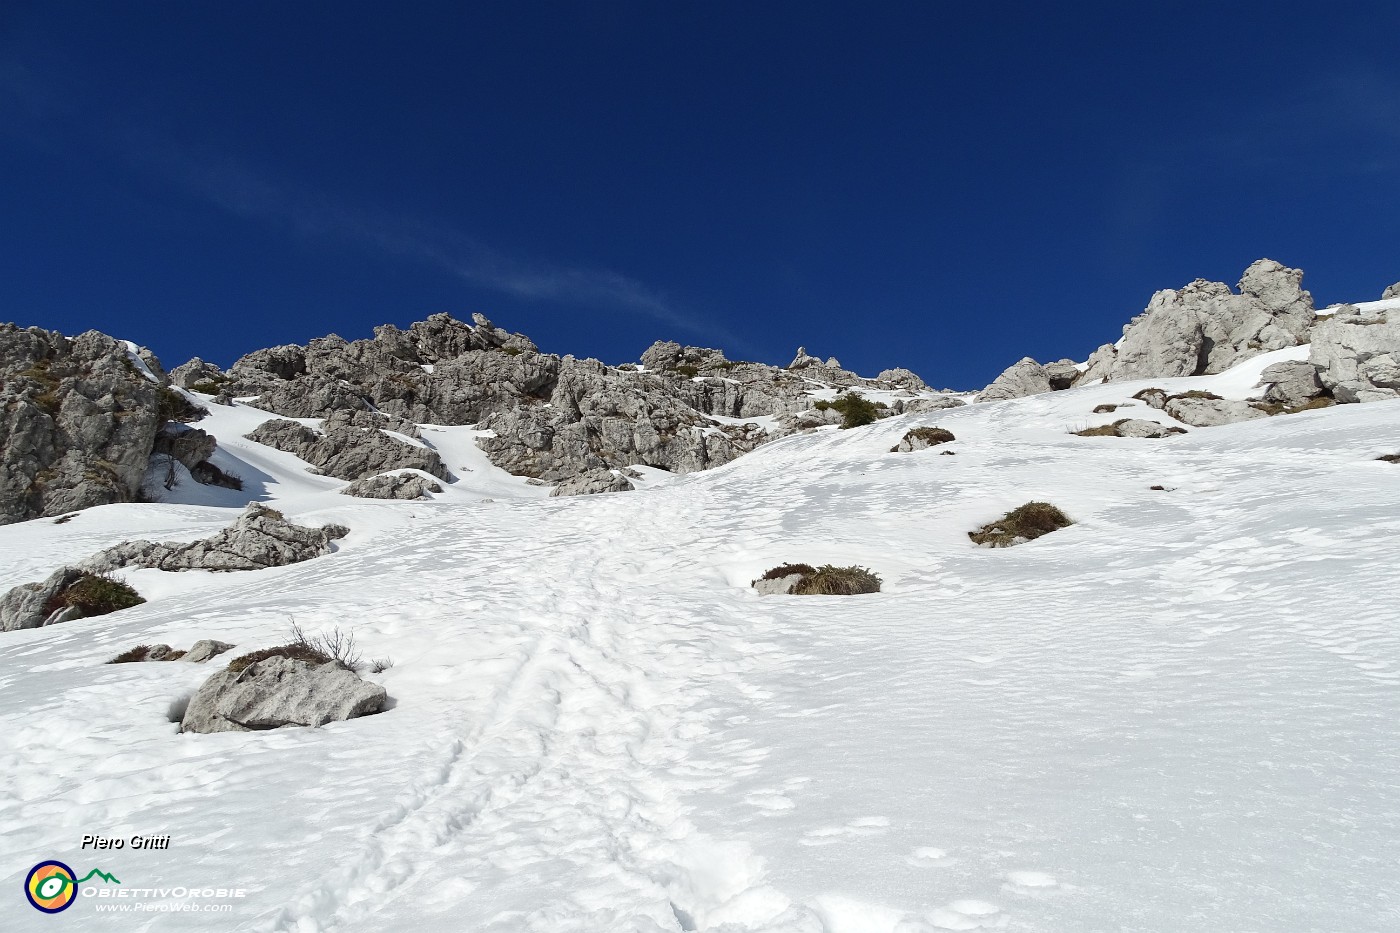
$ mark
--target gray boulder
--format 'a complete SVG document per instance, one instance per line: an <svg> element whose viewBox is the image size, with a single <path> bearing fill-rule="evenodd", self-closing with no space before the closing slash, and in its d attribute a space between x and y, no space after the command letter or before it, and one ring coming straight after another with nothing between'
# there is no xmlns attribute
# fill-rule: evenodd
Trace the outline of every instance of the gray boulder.
<svg viewBox="0 0 1400 933"><path fill-rule="evenodd" d="M1110 378L1117 358L1117 349L1111 344L1104 344L1095 350L1087 360L1084 371L1079 375L1075 381L1077 385L1095 384Z"/></svg>
<svg viewBox="0 0 1400 933"><path fill-rule="evenodd" d="M1050 374L1045 371L1046 368L1027 356L1018 360L1010 366L977 396L978 402L996 402L1050 391Z"/></svg>
<svg viewBox="0 0 1400 933"><path fill-rule="evenodd" d="M920 398L905 400L900 408L900 413L914 413L926 411L950 409L965 406L966 402L960 398L949 396L930 398Z"/></svg>
<svg viewBox="0 0 1400 933"><path fill-rule="evenodd" d="M1395 298L1400 298L1400 281L1387 287L1383 292L1381 296L1381 300L1387 300Z"/></svg>
<svg viewBox="0 0 1400 933"><path fill-rule="evenodd" d="M1118 380L1142 378L1187 376L1218 373L1253 355L1303 343L1315 315L1311 295L1300 287L1303 272L1266 259L1251 264L1238 283L1239 294L1233 293L1226 284L1198 279L1179 290L1157 291L1144 313L1134 318L1125 328L1107 378Z"/></svg>
<svg viewBox="0 0 1400 933"><path fill-rule="evenodd" d="M551 497L579 496L615 492L631 491L636 487L619 471L600 469L588 471L563 481L550 493Z"/></svg>
<svg viewBox="0 0 1400 933"><path fill-rule="evenodd" d="M922 378L908 369L902 368L884 369L875 377L876 381L889 383L895 386L913 391L923 391L929 388Z"/></svg>
<svg viewBox="0 0 1400 933"><path fill-rule="evenodd" d="M291 524L281 513L258 503L250 503L235 523L210 538L188 543L125 542L105 550L82 562L80 568L93 572L103 572L131 566L173 571L198 569L223 571L254 570L296 563L332 553L331 542L349 533L343 526L331 525L315 528Z"/></svg>
<svg viewBox="0 0 1400 933"><path fill-rule="evenodd" d="M1073 360L1063 359L1052 363L1045 364L1044 369L1051 389L1057 391L1070 388L1081 375L1079 367Z"/></svg>
<svg viewBox="0 0 1400 933"><path fill-rule="evenodd" d="M217 440L202 429L193 428L174 422L167 422L157 434L154 440L152 451L153 456L169 456L181 463L191 471L199 464L209 459L217 448Z"/></svg>
<svg viewBox="0 0 1400 933"><path fill-rule="evenodd" d="M72 339L55 332L0 323L0 525L109 503L130 501L138 496L160 419L159 406L161 387L142 372L125 343L92 330Z"/></svg>
<svg viewBox="0 0 1400 933"><path fill-rule="evenodd" d="M1267 413L1244 401L1192 396L1173 396L1166 400L1164 407L1166 413L1186 424L1196 427L1206 427L1234 423L1268 417Z"/></svg>
<svg viewBox="0 0 1400 933"><path fill-rule="evenodd" d="M345 495L367 498L399 500L412 500L425 498L430 493L440 493L444 490L440 485L422 476L409 472L388 473L365 477L355 481L340 492Z"/></svg>
<svg viewBox="0 0 1400 933"><path fill-rule="evenodd" d="M235 673L227 670L212 675L191 699L181 723L182 733L207 733L268 730L290 726L313 727L381 712L388 695L382 686L364 681L358 675L334 662L318 665L275 655L256 662Z"/></svg>
<svg viewBox="0 0 1400 933"><path fill-rule="evenodd" d="M232 649L235 645L216 640L204 639L198 641L183 655L183 660L195 663L203 663Z"/></svg>
<svg viewBox="0 0 1400 933"><path fill-rule="evenodd" d="M1383 311L1364 313L1351 304L1335 308L1333 316L1313 328L1309 360L1317 369L1319 381L1340 402L1368 402L1400 397L1400 313Z"/></svg>
<svg viewBox="0 0 1400 933"><path fill-rule="evenodd" d="M1166 437L1178 433L1183 433L1181 428L1165 426L1159 423L1143 419L1124 419L1115 423L1114 427L1119 437L1153 439Z"/></svg>
<svg viewBox="0 0 1400 933"><path fill-rule="evenodd" d="M1291 407L1300 406L1323 394L1325 390L1318 377L1318 369L1309 361L1287 361L1270 365L1262 371L1257 385L1267 387L1263 395L1265 401Z"/></svg>
<svg viewBox="0 0 1400 933"><path fill-rule="evenodd" d="M1165 390L1158 388L1149 388L1140 391L1133 396L1134 398L1142 401L1149 407L1159 410L1164 408L1169 395Z"/></svg>
<svg viewBox="0 0 1400 933"><path fill-rule="evenodd" d="M11 588L0 600L0 631L11 631L34 628L69 620L76 617L69 606L51 612L46 608L53 599L83 576L82 571L71 567L62 567L42 582L24 584Z"/></svg>
<svg viewBox="0 0 1400 933"><path fill-rule="evenodd" d="M912 452L927 449L940 444L950 442L956 439L951 432L941 428L929 426L920 426L907 431L898 443L891 448L891 452Z"/></svg>
<svg viewBox="0 0 1400 933"><path fill-rule="evenodd" d="M216 365L196 357L172 370L169 375L170 382L174 385L187 390L193 389L197 385L218 384L226 380L221 369Z"/></svg>

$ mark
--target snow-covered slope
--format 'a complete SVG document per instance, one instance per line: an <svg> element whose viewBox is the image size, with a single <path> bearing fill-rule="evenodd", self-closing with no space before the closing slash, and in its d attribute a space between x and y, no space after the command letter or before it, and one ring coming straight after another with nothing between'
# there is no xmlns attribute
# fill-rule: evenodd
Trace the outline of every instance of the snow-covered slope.
<svg viewBox="0 0 1400 933"><path fill-rule="evenodd" d="M1150 383L1115 383L785 438L725 466L628 493L560 500L490 470L456 428L423 432L463 481L432 502L353 501L287 455L235 439L246 431L214 424L222 461L295 519L351 526L335 555L256 573L129 574L151 602L115 615L0 636L0 887L12 892L2 926L7 929L260 930L882 933L982 929L1029 931L1379 931L1400 929L1400 742L1400 636L1391 607L1400 559L1400 467L1373 459L1400 450L1400 401L1347 406L1206 429L1162 440L1079 437L1069 431L1124 416L1168 419L1131 398ZM132 644L220 638L247 650L284 641L290 617L309 631L351 627L368 657L390 657L387 713L310 730L179 736L169 717L215 667L180 663L102 664ZM124 537L203 537L236 515L232 501L91 508L61 526L47 519L0 527L0 588L27 581ZM83 897L57 921L17 900L28 867L48 857L114 874L124 888L243 887L230 912L100 914L102 904L170 903L172 899ZM865 564L885 578L882 593L859 597L756 597L748 582L776 563ZM1077 520L1073 527L1004 551L973 548L966 532L1027 500L1050 500ZM1257 358L1221 376L1150 382L1242 398L1263 366L1297 350ZM170 834L169 850L80 851L82 835ZM936 424L956 433L956 443L909 455L887 452L909 427ZM1101 403L1133 403L1109 416L1091 413ZM259 418L241 407L215 417Z"/></svg>

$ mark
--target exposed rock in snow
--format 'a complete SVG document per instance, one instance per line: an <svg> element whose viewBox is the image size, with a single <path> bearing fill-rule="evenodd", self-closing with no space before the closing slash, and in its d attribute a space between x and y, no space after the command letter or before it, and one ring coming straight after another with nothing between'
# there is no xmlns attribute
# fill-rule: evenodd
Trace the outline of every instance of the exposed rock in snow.
<svg viewBox="0 0 1400 933"><path fill-rule="evenodd" d="M1086 362L1085 368L1076 381L1078 385L1090 384L1108 379L1111 375L1113 367L1117 357L1117 351L1113 344L1103 344L1091 354Z"/></svg>
<svg viewBox="0 0 1400 933"><path fill-rule="evenodd" d="M563 481L549 494L553 497L560 497L586 495L614 492L631 491L636 487L621 472L608 469L597 469L588 471Z"/></svg>
<svg viewBox="0 0 1400 933"><path fill-rule="evenodd" d="M1158 388L1149 388L1140 391L1133 396L1134 398L1142 401L1149 407L1160 410L1164 408L1169 395L1165 390Z"/></svg>
<svg viewBox="0 0 1400 933"><path fill-rule="evenodd" d="M921 391L929 388L921 377L909 370L901 367L883 370L875 377L876 381L889 383L896 386L914 391Z"/></svg>
<svg viewBox="0 0 1400 933"><path fill-rule="evenodd" d="M1268 386L1262 397L1265 401L1290 406L1300 406L1323 394L1325 390L1318 378L1317 368L1309 361L1285 361L1268 366L1261 373L1258 386Z"/></svg>
<svg viewBox="0 0 1400 933"><path fill-rule="evenodd" d="M1052 363L1045 364L1044 369L1051 389L1056 391L1070 388L1081 374L1078 365L1073 360L1063 359Z"/></svg>
<svg viewBox="0 0 1400 933"><path fill-rule="evenodd" d="M804 579L805 573L798 572L775 578L764 578L753 581L752 587L760 595L783 595L790 594L795 586Z"/></svg>
<svg viewBox="0 0 1400 933"><path fill-rule="evenodd" d="M1244 401L1184 395L1169 397L1164 404L1165 412L1184 423L1197 427L1208 427L1268 417L1268 413Z"/></svg>
<svg viewBox="0 0 1400 933"><path fill-rule="evenodd" d="M930 448L939 444L950 442L956 439L952 432L936 427L918 427L908 431L897 445L891 448L891 452L911 452Z"/></svg>
<svg viewBox="0 0 1400 933"><path fill-rule="evenodd" d="M1353 305L1342 305L1334 310L1333 316L1313 327L1310 361L1317 369L1320 382L1341 402L1368 402L1400 397L1400 314L1384 311L1364 313Z"/></svg>
<svg viewBox="0 0 1400 933"><path fill-rule="evenodd" d="M963 399L951 396L944 396L932 398L919 398L902 401L901 413L913 413L932 410L940 410L961 407L967 404Z"/></svg>
<svg viewBox="0 0 1400 933"><path fill-rule="evenodd" d="M57 332L0 323L0 525L104 504L131 501L140 489L159 421L159 385L144 375L126 344L92 330L70 340Z"/></svg>
<svg viewBox="0 0 1400 933"><path fill-rule="evenodd" d="M1050 379L1046 369L1030 357L1024 357L1003 372L977 396L977 401L981 402L1013 399L1051 391Z"/></svg>
<svg viewBox="0 0 1400 933"><path fill-rule="evenodd" d="M135 566L171 571L199 569L224 571L261 569L300 562L331 553L331 542L349 533L343 526L331 525L315 528L292 524L279 512L257 503L250 503L235 523L208 539L187 543L159 543L147 541L130 541L107 549L82 562L80 568L95 572Z"/></svg>
<svg viewBox="0 0 1400 933"><path fill-rule="evenodd" d="M1108 377L1118 380L1142 378L1187 376L1219 373L1249 356L1302 343L1314 316L1312 296L1300 287L1303 272L1264 258L1250 265L1238 284L1239 294L1232 293L1227 284L1198 279L1181 289L1157 291L1145 311L1126 326Z"/></svg>
<svg viewBox="0 0 1400 933"><path fill-rule="evenodd" d="M353 410L338 410L325 420L321 434L295 421L276 419L265 422L247 436L251 440L294 454L317 468L321 473L343 479L356 480L396 469L417 469L446 480L449 474L436 451L404 442L385 433L380 428L407 428L398 433L417 432L416 427L406 425L397 419L388 420L368 412Z"/></svg>
<svg viewBox="0 0 1400 933"><path fill-rule="evenodd" d="M42 582L23 584L12 588L0 598L0 631L12 631L33 628L68 620L76 616L66 607L51 612L47 607L58 594L76 582L83 576L83 572L73 567L63 567L53 573Z"/></svg>
<svg viewBox="0 0 1400 933"><path fill-rule="evenodd" d="M440 485L422 476L408 472L401 473L388 473L364 477L355 481L342 490L342 494L364 498L411 500L424 498L430 493L440 493L444 490Z"/></svg>
<svg viewBox="0 0 1400 933"><path fill-rule="evenodd" d="M1183 432L1181 428L1164 426L1159 423L1143 419L1124 419L1114 424L1119 437L1128 438L1160 438Z"/></svg>
<svg viewBox="0 0 1400 933"><path fill-rule="evenodd" d="M195 642L193 646L185 653L183 660L195 663L202 663L211 659L232 649L235 645L221 641L208 639L202 639Z"/></svg>
<svg viewBox="0 0 1400 933"><path fill-rule="evenodd" d="M290 726L314 727L380 712L388 695L382 686L364 681L356 674L333 662L321 665L275 656L255 662L237 673L225 670L211 676L190 701L180 726L183 733L207 733L268 730Z"/></svg>
<svg viewBox="0 0 1400 933"><path fill-rule="evenodd" d="M202 429L188 427L174 422L168 422L155 436L151 455L168 455L178 461L191 471L200 463L209 459L217 448L217 440Z"/></svg>

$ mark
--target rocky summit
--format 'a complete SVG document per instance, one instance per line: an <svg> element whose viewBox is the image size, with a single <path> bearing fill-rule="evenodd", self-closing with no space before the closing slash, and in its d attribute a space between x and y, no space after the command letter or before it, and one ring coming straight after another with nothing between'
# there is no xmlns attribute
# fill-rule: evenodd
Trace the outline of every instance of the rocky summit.
<svg viewBox="0 0 1400 933"><path fill-rule="evenodd" d="M1083 361L1020 359L977 394L933 389L909 368L889 368L868 379L800 348L787 366L731 360L720 350L657 340L636 362L617 365L541 352L531 338L499 328L479 313L469 323L438 313L405 329L382 325L367 339L348 341L336 335L252 352L225 369L197 357L167 373L150 351L94 331L71 338L35 327L0 325L0 457L0 524L65 514L96 505L154 498L182 480L240 492L243 482L235 470L216 465L221 439L198 424L212 405L258 412L240 438L295 457L315 474L343 481L348 495L412 501L460 479L436 435L446 428L472 428L474 445L494 467L567 496L633 490L639 467L680 474L721 466L776 438L855 422L846 398L861 395L874 419L982 402L1004 401L1106 382L1216 374L1257 355L1295 347L1301 352L1266 368L1254 400L1175 399L1162 410L1187 426L1209 426L1326 404L1376 401L1400 396L1400 313L1393 285L1379 301L1316 310L1300 270L1263 258L1245 270L1235 287L1201 279L1156 293L1115 343L1102 345Z"/></svg>

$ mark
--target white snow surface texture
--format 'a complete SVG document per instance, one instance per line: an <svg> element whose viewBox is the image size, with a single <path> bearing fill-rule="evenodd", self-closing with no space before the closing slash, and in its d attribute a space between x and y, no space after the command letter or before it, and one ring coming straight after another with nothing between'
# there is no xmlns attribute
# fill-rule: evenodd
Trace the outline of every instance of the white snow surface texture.
<svg viewBox="0 0 1400 933"><path fill-rule="evenodd" d="M673 478L651 470L638 492L560 499L491 469L463 429L424 429L459 479L431 502L356 501L288 455L237 438L267 413L217 406L200 426L221 438L220 463L296 521L350 525L335 554L293 566L246 573L125 573L150 602L119 614L0 635L0 919L3 930L248 931L922 933L929 931L1395 931L1400 925L1400 636L1394 606L1400 566L1400 466L1374 459L1400 450L1400 401L1343 406L1146 440L1072 436L1071 430L1124 417L1170 418L1141 404L1092 415L1149 385L1245 397L1261 367L1299 352L1281 350L1219 376L1103 385L784 438L717 470ZM170 716L230 656L286 641L289 616L309 632L351 629L368 657L390 657L387 712L319 728L182 736ZM29 581L127 537L196 539L230 523L244 497L185 483L166 503L112 506L0 528L0 588ZM228 912L161 912L174 895L118 900L86 894L57 918L32 910L19 893L29 867L48 858L112 873L124 888L241 887ZM748 583L782 561L867 565L885 579L882 593L856 597L758 597ZM966 532L1031 499L1059 504L1077 524L1009 550L975 548ZM236 642L234 653L208 663L103 663L133 644L165 642L184 649L201 637ZM82 835L170 835L169 850L82 851ZM938 424L958 440L914 454L888 452L909 427ZM100 913L100 904L140 904L146 909Z"/></svg>

